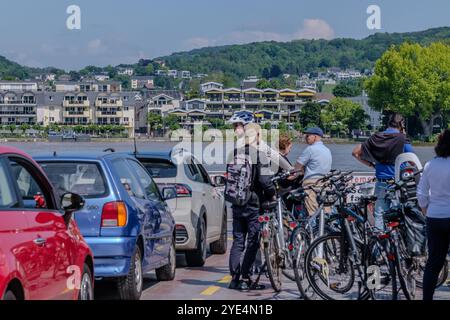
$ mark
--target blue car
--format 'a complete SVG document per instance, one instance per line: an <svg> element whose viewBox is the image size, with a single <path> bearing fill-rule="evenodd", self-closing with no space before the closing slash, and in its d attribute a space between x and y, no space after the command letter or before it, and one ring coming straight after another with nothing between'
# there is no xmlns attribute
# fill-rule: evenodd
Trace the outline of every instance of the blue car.
<svg viewBox="0 0 450 320"><path fill-rule="evenodd" d="M169 188L160 191L146 169L132 156L109 151L98 154L75 155L65 154L57 154L35 157L36 161L40 164L59 193L76 192L84 197L86 204L81 212L74 215L83 236L94 253L95 279L112 278L117 281L120 299L137 300L141 296L143 284L143 274L155 269L158 280L174 280L176 263L175 242L175 222L165 201L176 196L176 191Z"/></svg>

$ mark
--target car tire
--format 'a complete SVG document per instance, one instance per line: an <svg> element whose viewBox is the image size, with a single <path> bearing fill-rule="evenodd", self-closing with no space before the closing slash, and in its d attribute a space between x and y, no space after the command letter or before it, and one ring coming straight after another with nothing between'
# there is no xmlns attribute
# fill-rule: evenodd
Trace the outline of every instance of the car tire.
<svg viewBox="0 0 450 320"><path fill-rule="evenodd" d="M212 254L225 254L227 250L227 236L228 238L227 230L227 213L226 208L225 208L223 216L221 233L220 238L220 239L210 244L210 250Z"/></svg>
<svg viewBox="0 0 450 320"><path fill-rule="evenodd" d="M82 277L81 278L80 289L78 297L78 300L94 300L93 279L91 271L88 265L84 264Z"/></svg>
<svg viewBox="0 0 450 320"><path fill-rule="evenodd" d="M129 272L126 277L122 277L117 280L119 294L120 300L139 300L141 296L142 292L143 282L142 259L142 255L139 246L136 246L133 256L131 258L131 263Z"/></svg>
<svg viewBox="0 0 450 320"><path fill-rule="evenodd" d="M175 244L174 246L175 239L172 239L172 242L169 251L168 260L169 260L168 264L156 269L155 272L156 272L156 276L158 281L170 281L174 279L175 278L176 268L176 255Z"/></svg>
<svg viewBox="0 0 450 320"><path fill-rule="evenodd" d="M199 223L197 239L197 245L196 249L187 251L185 252L185 256L188 267L199 267L203 266L206 261L207 246L206 241L206 222L203 217L199 219Z"/></svg>
<svg viewBox="0 0 450 320"><path fill-rule="evenodd" d="M7 290L4 295L2 299L2 300L7 301L12 301L17 300L17 298L13 291L9 290Z"/></svg>

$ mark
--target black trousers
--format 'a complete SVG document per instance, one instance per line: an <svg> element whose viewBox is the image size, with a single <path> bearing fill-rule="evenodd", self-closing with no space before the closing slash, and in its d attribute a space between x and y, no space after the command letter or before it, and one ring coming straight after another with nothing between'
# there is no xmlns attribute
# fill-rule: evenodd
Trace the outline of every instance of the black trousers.
<svg viewBox="0 0 450 320"><path fill-rule="evenodd" d="M429 256L426 265L423 282L423 300L432 300L437 282L439 274L443 267L449 250L450 240L450 218L427 218L427 228L428 250Z"/></svg>
<svg viewBox="0 0 450 320"><path fill-rule="evenodd" d="M239 279L241 275L243 278L248 278L252 275L251 268L255 261L260 244L260 224L258 221L259 209L247 208L243 210L237 210L233 209L233 242L230 254L229 263L230 273L235 280ZM241 258L244 253L243 259Z"/></svg>

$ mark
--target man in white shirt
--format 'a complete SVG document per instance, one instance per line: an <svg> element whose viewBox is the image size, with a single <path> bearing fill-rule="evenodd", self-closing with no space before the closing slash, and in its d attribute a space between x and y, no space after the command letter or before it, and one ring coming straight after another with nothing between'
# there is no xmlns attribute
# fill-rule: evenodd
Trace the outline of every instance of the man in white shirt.
<svg viewBox="0 0 450 320"><path fill-rule="evenodd" d="M318 180L327 174L331 170L332 162L332 155L330 150L322 143L323 132L321 128L315 127L306 130L304 133L306 142L308 146L302 153L298 159L294 169L301 170L304 174L302 186L307 187L312 185L316 185ZM305 205L309 215L311 215L318 209L317 196L313 190L306 190L307 196L305 200Z"/></svg>

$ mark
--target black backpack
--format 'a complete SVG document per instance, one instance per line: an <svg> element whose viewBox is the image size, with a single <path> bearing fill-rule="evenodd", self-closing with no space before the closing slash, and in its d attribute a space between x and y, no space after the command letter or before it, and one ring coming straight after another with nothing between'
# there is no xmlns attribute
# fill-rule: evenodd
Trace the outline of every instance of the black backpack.
<svg viewBox="0 0 450 320"><path fill-rule="evenodd" d="M235 149L233 163L228 164L226 172L227 181L226 181L224 194L225 200L236 206L245 206L252 196L255 171L251 162L251 157L246 153L237 153Z"/></svg>

